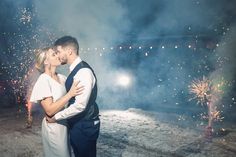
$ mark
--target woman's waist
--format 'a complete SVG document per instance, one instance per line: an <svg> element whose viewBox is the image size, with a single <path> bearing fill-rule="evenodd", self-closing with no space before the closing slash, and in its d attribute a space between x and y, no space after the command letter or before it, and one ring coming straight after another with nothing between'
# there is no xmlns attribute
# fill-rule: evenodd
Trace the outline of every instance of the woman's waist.
<svg viewBox="0 0 236 157"><path fill-rule="evenodd" d="M68 125L66 121L62 121L53 123L50 123L46 121L46 117L44 117L42 122L42 126L44 127L48 127L54 129L52 128L59 129L63 129L63 128L67 129L67 125Z"/></svg>

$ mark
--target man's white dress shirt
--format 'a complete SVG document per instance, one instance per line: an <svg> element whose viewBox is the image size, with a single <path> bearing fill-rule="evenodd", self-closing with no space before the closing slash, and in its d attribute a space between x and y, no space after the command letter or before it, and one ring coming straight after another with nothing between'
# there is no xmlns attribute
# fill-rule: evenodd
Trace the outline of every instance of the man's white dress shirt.
<svg viewBox="0 0 236 157"><path fill-rule="evenodd" d="M57 121L60 120L69 118L74 116L80 113L85 110L91 94L91 92L95 84L96 80L91 69L87 68L83 68L79 70L74 77L74 80L79 81L80 81L80 85L84 86L84 90L83 90L81 95L77 95L75 98L75 100L74 104L72 104L67 108L55 114L55 116L54 116ZM82 61L80 57L78 57L69 67L71 73L75 67Z"/></svg>

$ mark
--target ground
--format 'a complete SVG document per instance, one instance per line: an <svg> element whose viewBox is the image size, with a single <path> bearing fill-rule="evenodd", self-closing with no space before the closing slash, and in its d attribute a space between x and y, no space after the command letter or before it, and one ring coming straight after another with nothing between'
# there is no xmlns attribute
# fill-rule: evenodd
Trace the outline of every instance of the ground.
<svg viewBox="0 0 236 157"><path fill-rule="evenodd" d="M199 122L194 121L190 118L186 116L180 116L176 114L154 112L137 109L130 109L126 110L101 110L101 131L99 136L97 149L98 151L98 157L187 157L232 157L236 156L236 125L223 123L222 124L225 130L224 132L215 130L218 134L214 134L212 141L208 142L204 136L203 129L204 127L200 125L195 125ZM33 113L33 124L31 128L26 128L26 116L24 113L14 109L3 109L0 113L0 123L1 127L0 132L0 157L39 157L43 156L42 152L41 131L41 125L42 115L37 113Z"/></svg>

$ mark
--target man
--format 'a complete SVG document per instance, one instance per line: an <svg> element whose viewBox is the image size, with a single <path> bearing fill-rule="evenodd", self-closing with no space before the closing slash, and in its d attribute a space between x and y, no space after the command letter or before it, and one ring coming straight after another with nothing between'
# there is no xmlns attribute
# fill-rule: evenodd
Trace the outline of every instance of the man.
<svg viewBox="0 0 236 157"><path fill-rule="evenodd" d="M68 36L64 36L56 41L54 44L56 48L58 56L63 64L70 64L70 73L65 84L67 92L70 88L74 80L79 81L84 88L83 93L71 99L70 100L67 108L55 114L53 118L49 119L50 122L64 120L62 119L67 119L69 127L70 142L74 151L75 157L96 157L96 144L100 129L99 110L97 105L95 101L97 96L97 82L96 77L93 70L86 62L82 61L79 55L79 45L77 41L74 37Z"/></svg>

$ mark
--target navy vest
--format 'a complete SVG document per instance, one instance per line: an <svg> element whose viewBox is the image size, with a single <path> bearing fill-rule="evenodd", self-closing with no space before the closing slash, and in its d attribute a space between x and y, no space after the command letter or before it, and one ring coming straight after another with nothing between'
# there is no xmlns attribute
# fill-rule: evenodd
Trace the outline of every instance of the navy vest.
<svg viewBox="0 0 236 157"><path fill-rule="evenodd" d="M78 122L82 120L92 120L98 118L99 112L98 106L95 101L96 101L97 93L97 81L96 76L93 70L86 62L82 61L77 65L69 75L66 80L65 85L67 92L69 91L73 83L74 77L79 70L83 68L88 68L92 71L94 76L95 76L96 81L94 86L91 92L91 94L87 105L84 111L83 111L77 115L74 116L68 119L68 121L69 125L73 125ZM69 102L68 106L69 106L75 102L75 97L74 97L70 99Z"/></svg>

